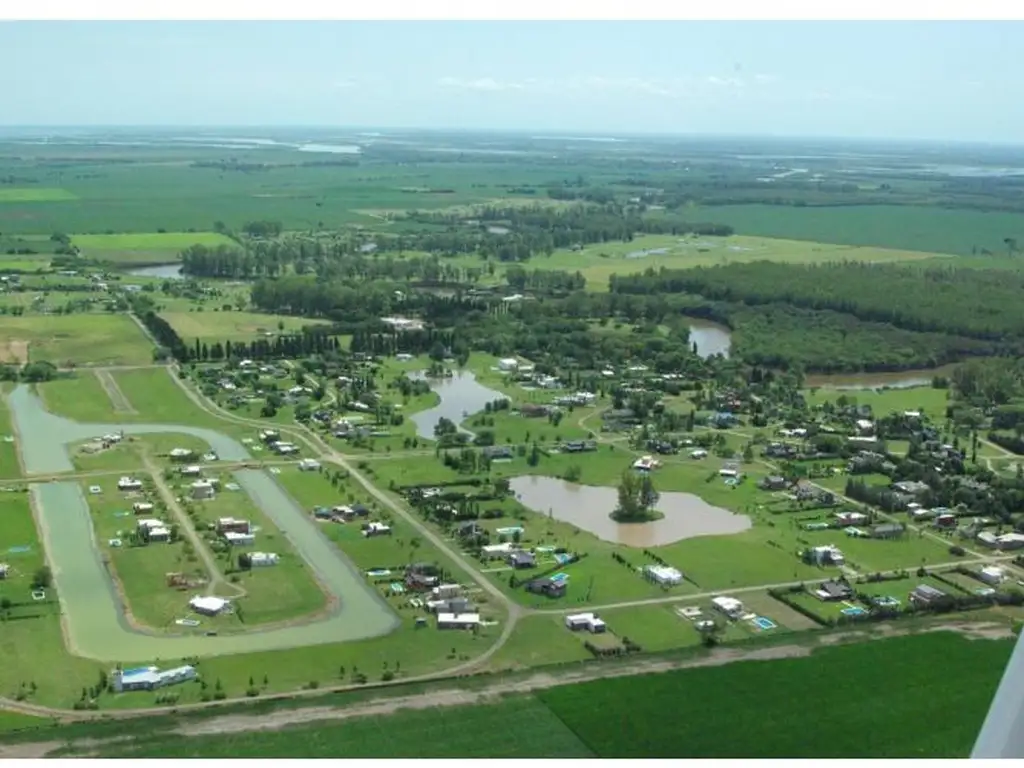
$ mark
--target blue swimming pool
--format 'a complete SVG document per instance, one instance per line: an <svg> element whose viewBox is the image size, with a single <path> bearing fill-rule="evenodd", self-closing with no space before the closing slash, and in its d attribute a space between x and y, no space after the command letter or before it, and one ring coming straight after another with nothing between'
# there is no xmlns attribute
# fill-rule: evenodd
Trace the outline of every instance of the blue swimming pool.
<svg viewBox="0 0 1024 768"><path fill-rule="evenodd" d="M843 608L841 611L842 614L848 616L858 616L866 614L867 612L865 609L859 606L850 606L852 607Z"/></svg>
<svg viewBox="0 0 1024 768"><path fill-rule="evenodd" d="M765 617L757 617L754 619L754 623L760 630L769 630L777 627L776 623Z"/></svg>
<svg viewBox="0 0 1024 768"><path fill-rule="evenodd" d="M558 564L565 564L571 561L572 557L570 554L563 553L561 554L555 554L555 559Z"/></svg>
<svg viewBox="0 0 1024 768"><path fill-rule="evenodd" d="M550 577L552 581L557 582L563 582L569 580L569 574L562 572L558 572L560 573L555 574Z"/></svg>

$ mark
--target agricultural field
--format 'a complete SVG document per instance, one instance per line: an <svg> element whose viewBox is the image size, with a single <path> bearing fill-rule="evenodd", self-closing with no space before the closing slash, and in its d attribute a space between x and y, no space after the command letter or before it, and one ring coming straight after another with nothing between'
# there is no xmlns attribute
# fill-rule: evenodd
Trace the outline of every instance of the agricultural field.
<svg viewBox="0 0 1024 768"><path fill-rule="evenodd" d="M266 336L275 336L284 333L298 332L305 326L320 324L325 321L247 312L208 311L196 312L171 311L159 313L175 330L188 345L197 340L202 342L253 341Z"/></svg>
<svg viewBox="0 0 1024 768"><path fill-rule="evenodd" d="M809 264L833 261L856 261L870 263L914 262L937 258L935 253L861 245L837 244L825 238L818 242L743 235L724 237L646 235L636 237L629 243L613 242L589 245L580 250L557 250L549 257L537 256L528 265L533 268L580 271L586 279L588 291L606 291L610 276L662 268L675 269L766 260L790 264Z"/></svg>
<svg viewBox="0 0 1024 768"><path fill-rule="evenodd" d="M20 316L0 315L0 362L24 363L46 361L58 366L78 365L144 365L152 363L153 345L134 322L126 315L101 314L84 314L67 316Z"/></svg>
<svg viewBox="0 0 1024 768"><path fill-rule="evenodd" d="M0 187L0 203L28 203L72 201L78 199L76 195L66 189L37 187L22 188L14 187Z"/></svg>
<svg viewBox="0 0 1024 768"><path fill-rule="evenodd" d="M178 261L180 251L193 245L237 247L237 243L223 234L211 232L153 232L147 233L95 234L78 234L70 236L72 244L79 248L84 257L113 263L137 266Z"/></svg>
<svg viewBox="0 0 1024 768"><path fill-rule="evenodd" d="M971 256L973 250L986 249L994 254L1006 253L1004 238L1015 237L1024 242L1024 214L994 211L961 210L933 207L867 205L843 207L796 207L765 205L732 205L700 208L692 213L696 218L729 224L742 233L753 236L832 243L869 248L888 248L915 252Z"/></svg>

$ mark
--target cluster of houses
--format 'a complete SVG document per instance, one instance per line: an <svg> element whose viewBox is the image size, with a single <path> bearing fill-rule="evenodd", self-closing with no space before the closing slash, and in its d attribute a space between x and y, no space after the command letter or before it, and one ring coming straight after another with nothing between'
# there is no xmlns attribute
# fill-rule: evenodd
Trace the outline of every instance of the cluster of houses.
<svg viewBox="0 0 1024 768"><path fill-rule="evenodd" d="M261 430L259 433L259 439L268 449L279 455L291 455L296 454L300 451L297 445L280 440L280 434L275 430Z"/></svg>

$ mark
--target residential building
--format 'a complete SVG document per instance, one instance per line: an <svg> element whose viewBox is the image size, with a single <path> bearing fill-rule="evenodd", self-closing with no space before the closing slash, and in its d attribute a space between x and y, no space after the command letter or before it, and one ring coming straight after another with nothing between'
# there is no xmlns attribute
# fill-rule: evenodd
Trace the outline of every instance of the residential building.
<svg viewBox="0 0 1024 768"><path fill-rule="evenodd" d="M391 527L381 522L370 522L362 525L362 535L367 538L384 535L391 535L392 531Z"/></svg>
<svg viewBox="0 0 1024 768"><path fill-rule="evenodd" d="M583 613L579 614L571 615L565 617L565 626L572 631L578 631L584 629L592 633L602 633L606 631L606 623L594 613Z"/></svg>
<svg viewBox="0 0 1024 768"><path fill-rule="evenodd" d="M675 586L681 584L683 580L683 574L677 569L672 567L659 565L646 565L643 569L643 574L645 578L661 586Z"/></svg>
<svg viewBox="0 0 1024 768"><path fill-rule="evenodd" d="M278 564L280 560L279 555L275 553L253 552L242 555L250 568L263 567L268 567Z"/></svg>
<svg viewBox="0 0 1024 768"><path fill-rule="evenodd" d="M852 511L845 511L834 514L838 523L842 525L858 525L864 523L868 520L868 515L860 512Z"/></svg>
<svg viewBox="0 0 1024 768"><path fill-rule="evenodd" d="M981 581L990 585L997 585L1004 581L1006 577L1004 569L994 566L988 566L981 569L978 575Z"/></svg>
<svg viewBox="0 0 1024 768"><path fill-rule="evenodd" d="M189 606L193 611L202 615L211 616L216 616L228 609L230 605L230 601L222 598L211 596L195 596L189 602Z"/></svg>
<svg viewBox="0 0 1024 768"><path fill-rule="evenodd" d="M10 566L5 563L0 563L0 580L6 579L10 571Z"/></svg>
<svg viewBox="0 0 1024 768"><path fill-rule="evenodd" d="M184 477L198 477L201 475L202 471L201 467L197 465L188 465L180 468L179 471L180 475Z"/></svg>
<svg viewBox="0 0 1024 768"><path fill-rule="evenodd" d="M131 477L124 476L119 479L117 485L118 490L125 491L135 491L140 490L143 486L141 481Z"/></svg>
<svg viewBox="0 0 1024 768"><path fill-rule="evenodd" d="M503 358L498 361L498 370L505 372L511 372L517 370L519 366L518 360L514 358Z"/></svg>
<svg viewBox="0 0 1024 768"><path fill-rule="evenodd" d="M152 503L144 502L137 502L132 505L133 513L137 515L140 514L144 514L150 512L154 509L154 505Z"/></svg>
<svg viewBox="0 0 1024 768"><path fill-rule="evenodd" d="M826 565L843 565L845 561L843 554L838 548L833 545L820 546L812 547L805 551L804 556L810 563L821 566Z"/></svg>
<svg viewBox="0 0 1024 768"><path fill-rule="evenodd" d="M315 471L321 468L320 462L314 459L301 459L298 465L299 471Z"/></svg>
<svg viewBox="0 0 1024 768"><path fill-rule="evenodd" d="M207 480L199 480L192 483L190 487L190 495L193 500L205 500L214 498L214 487L212 483Z"/></svg>
<svg viewBox="0 0 1024 768"><path fill-rule="evenodd" d="M776 475L772 475L765 478L760 484L761 488L765 490L777 491L782 490L788 487L789 483L784 477Z"/></svg>
<svg viewBox="0 0 1024 768"><path fill-rule="evenodd" d="M471 629L479 626L481 622L479 614L475 613L458 614L452 613L439 613L437 619L437 625L438 629Z"/></svg>
<svg viewBox="0 0 1024 768"><path fill-rule="evenodd" d="M847 583L842 581L830 580L821 583L814 591L815 595L824 601L833 601L848 600L853 597L854 593L853 589Z"/></svg>
<svg viewBox="0 0 1024 768"><path fill-rule="evenodd" d="M542 577L544 578L534 579L526 584L526 590L532 593L546 596L550 598L559 598L564 597L567 591L567 582L563 580L556 580L549 577Z"/></svg>
<svg viewBox="0 0 1024 768"><path fill-rule="evenodd" d="M232 517L218 518L216 526L217 531L222 534L229 532L247 534L251 532L251 528L250 521L242 519L237 519Z"/></svg>
<svg viewBox="0 0 1024 768"><path fill-rule="evenodd" d="M536 566L536 560L534 554L524 551L514 551L508 554L506 559L509 565L516 569L521 569L532 568Z"/></svg>
<svg viewBox="0 0 1024 768"><path fill-rule="evenodd" d="M116 669L111 672L109 677L111 689L116 693L127 692L141 690L151 691L163 687L197 679L198 674L194 667L188 665L163 671L153 666L124 670Z"/></svg>
<svg viewBox="0 0 1024 768"><path fill-rule="evenodd" d="M232 531L223 532L223 537L230 546L250 546L254 544L254 534L250 533L240 533Z"/></svg>
<svg viewBox="0 0 1024 768"><path fill-rule="evenodd" d="M734 619L739 618L745 612L745 608L739 600L734 598L723 596L712 598L711 602L714 607L728 617Z"/></svg>
<svg viewBox="0 0 1024 768"><path fill-rule="evenodd" d="M917 605L928 605L949 596L946 593L929 585L924 584L918 586L908 595L911 602Z"/></svg>
<svg viewBox="0 0 1024 768"><path fill-rule="evenodd" d="M905 528L902 524L896 523L888 523L874 526L871 530L871 537L878 539L888 539L899 538L905 534Z"/></svg>

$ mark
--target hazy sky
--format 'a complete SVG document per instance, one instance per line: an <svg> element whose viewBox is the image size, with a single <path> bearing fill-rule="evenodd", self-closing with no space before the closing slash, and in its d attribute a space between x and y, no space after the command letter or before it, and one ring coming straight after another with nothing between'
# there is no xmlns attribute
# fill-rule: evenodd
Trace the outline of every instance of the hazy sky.
<svg viewBox="0 0 1024 768"><path fill-rule="evenodd" d="M1024 23L1012 22L256 22L9 22L0 24L0 123L7 125L276 125L515 129L598 133L633 132L912 138L1024 142L1024 60L1020 43Z"/></svg>

